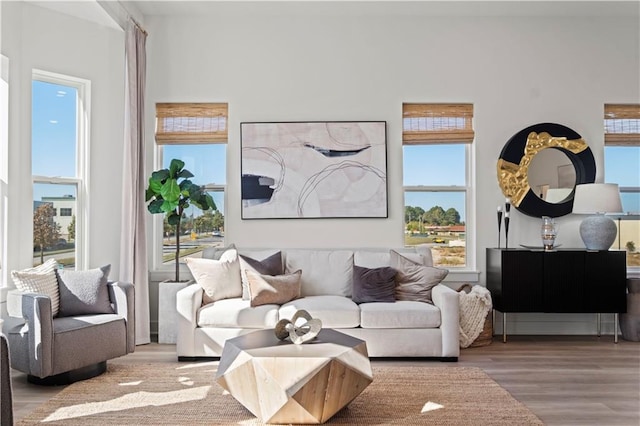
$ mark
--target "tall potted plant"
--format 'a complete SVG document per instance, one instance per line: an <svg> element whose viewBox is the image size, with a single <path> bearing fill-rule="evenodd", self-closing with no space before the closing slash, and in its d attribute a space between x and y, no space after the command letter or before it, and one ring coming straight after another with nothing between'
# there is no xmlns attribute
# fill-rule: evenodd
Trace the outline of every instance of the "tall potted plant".
<svg viewBox="0 0 640 426"><path fill-rule="evenodd" d="M148 211L153 214L164 213L169 224L175 227L176 233L175 264L175 281L179 283L179 263L181 222L185 210L192 204L203 211L211 209L217 210L214 200L209 194L205 192L203 187L193 183L190 179L195 176L184 168L184 162L177 159L172 159L169 168L154 171L149 179L149 185L146 191L145 198L148 203Z"/></svg>

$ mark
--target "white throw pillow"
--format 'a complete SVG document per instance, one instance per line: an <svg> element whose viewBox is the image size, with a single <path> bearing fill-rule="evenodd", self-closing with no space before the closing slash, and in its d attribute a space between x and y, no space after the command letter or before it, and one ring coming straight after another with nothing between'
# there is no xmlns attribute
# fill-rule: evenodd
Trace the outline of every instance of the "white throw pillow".
<svg viewBox="0 0 640 426"><path fill-rule="evenodd" d="M285 274L293 273L298 270L302 270L301 285L301 296L332 295L351 297L353 278L353 251L347 250L322 250L288 249L285 254Z"/></svg>
<svg viewBox="0 0 640 426"><path fill-rule="evenodd" d="M222 299L242 297L242 284L237 250L231 249L224 252L219 260L186 257L185 261L197 283L204 289L203 299L203 304L208 304Z"/></svg>
<svg viewBox="0 0 640 426"><path fill-rule="evenodd" d="M52 317L55 317L59 311L59 290L57 278L55 272L58 266L56 259L50 259L37 267L25 269L20 271L12 271L11 275L17 289L24 293L37 293L47 295L51 300Z"/></svg>

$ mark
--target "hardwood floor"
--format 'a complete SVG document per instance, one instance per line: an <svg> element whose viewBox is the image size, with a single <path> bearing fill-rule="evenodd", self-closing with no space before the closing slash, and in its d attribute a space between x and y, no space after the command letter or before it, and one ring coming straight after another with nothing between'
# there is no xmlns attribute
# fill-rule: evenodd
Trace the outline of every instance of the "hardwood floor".
<svg viewBox="0 0 640 426"><path fill-rule="evenodd" d="M486 373L528 407L548 425L615 425L640 426L640 343L621 340L614 345L612 336L595 337L587 336L509 336L509 342L504 344L496 337L492 344L484 347L463 349L458 363L404 359L381 360L375 359L374 363L454 367L459 366L474 366L482 368ZM14 370L13 379L15 421L19 419L56 394L63 387L42 387L27 383L25 375ZM109 362L126 363L176 362L175 345L152 344L138 347L135 353Z"/></svg>

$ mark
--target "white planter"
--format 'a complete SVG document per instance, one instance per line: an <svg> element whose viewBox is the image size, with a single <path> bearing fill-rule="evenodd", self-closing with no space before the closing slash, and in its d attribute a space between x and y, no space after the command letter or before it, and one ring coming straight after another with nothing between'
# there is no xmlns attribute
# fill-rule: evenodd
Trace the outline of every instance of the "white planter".
<svg viewBox="0 0 640 426"><path fill-rule="evenodd" d="M169 280L159 282L158 299L158 343L163 344L175 344L177 339L177 308L176 295L178 291L195 282L193 280L182 282L176 282Z"/></svg>

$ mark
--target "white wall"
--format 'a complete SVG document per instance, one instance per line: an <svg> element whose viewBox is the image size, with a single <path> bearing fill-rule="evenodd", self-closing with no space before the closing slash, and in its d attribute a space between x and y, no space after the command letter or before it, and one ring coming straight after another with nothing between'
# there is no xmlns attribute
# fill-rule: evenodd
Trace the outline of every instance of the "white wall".
<svg viewBox="0 0 640 426"><path fill-rule="evenodd" d="M121 170L123 145L124 65L124 32L21 2L2 2L2 38L1 53L10 59L9 103L9 168L8 179L9 195L8 232L9 248L7 270L30 266L32 258L32 222L31 145L31 78L33 68L91 80L91 102L89 179L88 266L92 268L112 263L111 277L119 277L119 258Z"/></svg>
<svg viewBox="0 0 640 426"><path fill-rule="evenodd" d="M496 207L504 202L496 177L496 161L504 143L520 129L539 122L558 122L579 132L592 148L598 169L596 181L603 180L603 103L608 102L640 102L640 69L639 24L636 17L431 17L419 14L382 16L371 14L327 12L320 14L305 13L306 6L298 4L294 12L273 11L225 8L225 12L215 16L185 17L146 16L145 24L148 31L147 154L148 164L153 164L153 112L155 102L229 102L229 140L227 164L226 239L240 246L313 247L402 246L403 217L401 112L402 102L469 102L474 103L476 203L468 208L476 214L476 267L484 284L485 247L496 246ZM240 220L240 121L294 121L298 120L386 120L388 124L388 162L389 218L362 220ZM514 212L511 219L510 244L539 244L540 220ZM559 228L558 243L568 247L583 247L577 230L579 221L571 216L558 219ZM582 323L563 329L566 319L563 315L558 332L584 332ZM540 325L535 318L529 333Z"/></svg>

